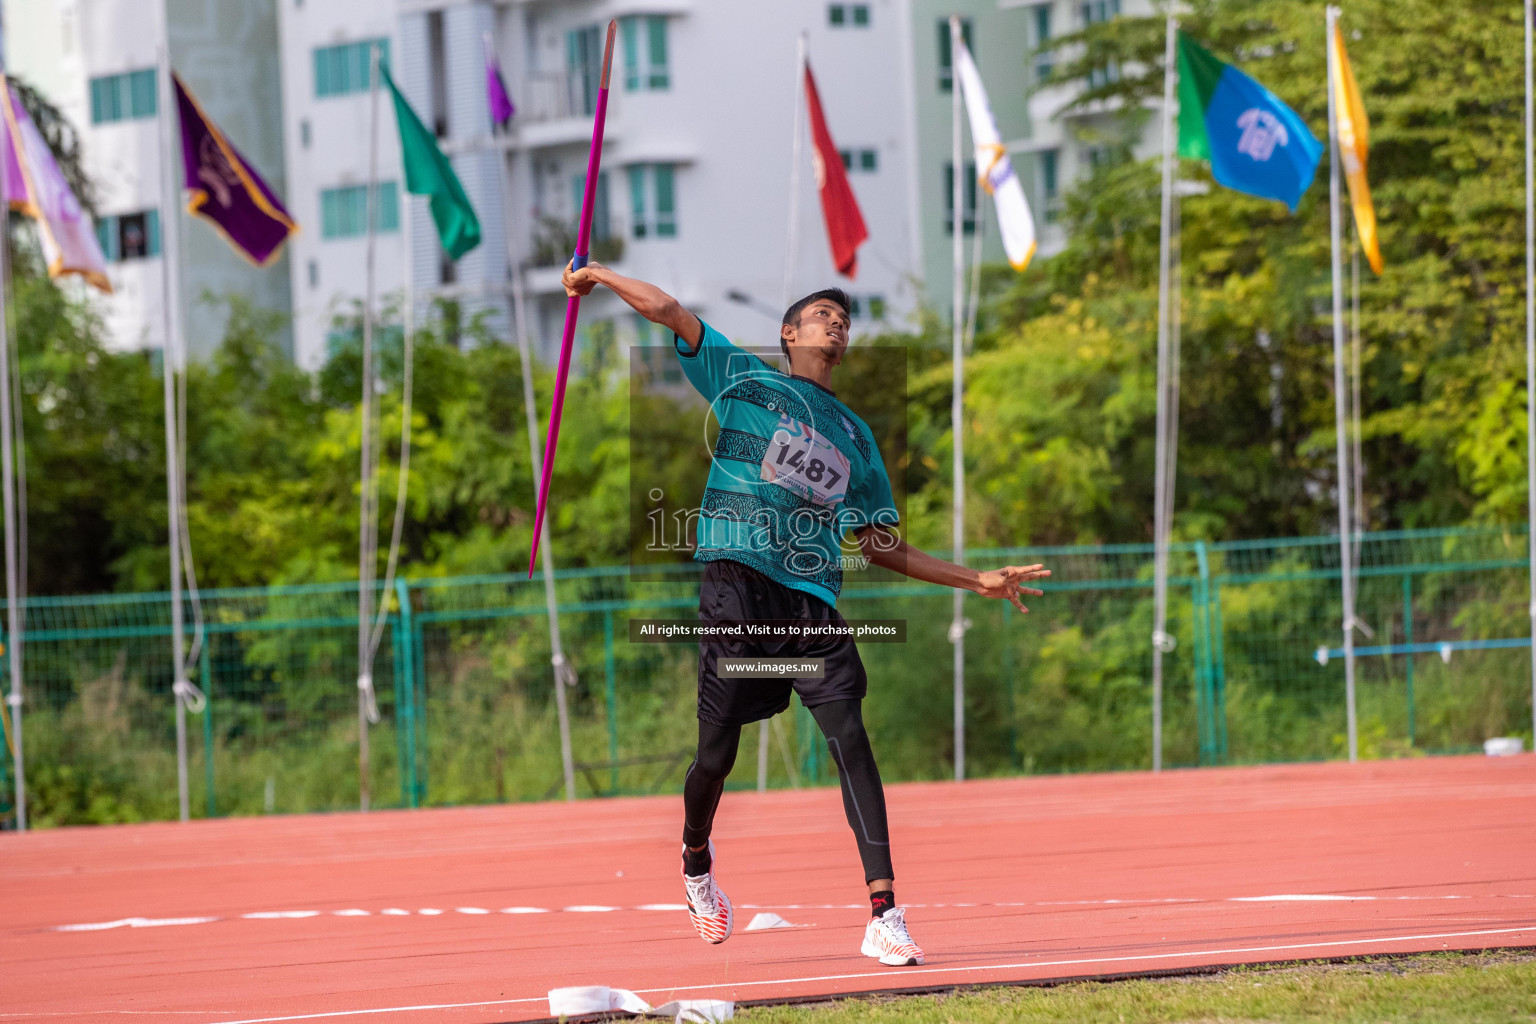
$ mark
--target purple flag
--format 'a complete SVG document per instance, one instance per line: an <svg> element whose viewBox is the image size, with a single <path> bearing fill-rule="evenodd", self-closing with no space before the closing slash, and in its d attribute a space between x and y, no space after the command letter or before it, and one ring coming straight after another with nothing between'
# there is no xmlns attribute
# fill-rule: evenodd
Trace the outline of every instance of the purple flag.
<svg viewBox="0 0 1536 1024"><path fill-rule="evenodd" d="M488 37L485 42L486 76L486 84L489 107L493 124L497 126L504 126L515 115L515 108L506 87Z"/></svg>
<svg viewBox="0 0 1536 1024"><path fill-rule="evenodd" d="M0 89L6 98L0 118L0 147L5 151L0 167L9 208L35 220L42 252L50 278L70 274L80 275L103 292L112 292L101 247L89 217L84 213L52 154L9 81L0 74Z"/></svg>
<svg viewBox="0 0 1536 1024"><path fill-rule="evenodd" d="M255 264L266 266L275 259L285 240L298 228L284 207L256 172L201 109L177 75L173 75L181 130L185 185L192 193L187 210L212 222L224 237Z"/></svg>

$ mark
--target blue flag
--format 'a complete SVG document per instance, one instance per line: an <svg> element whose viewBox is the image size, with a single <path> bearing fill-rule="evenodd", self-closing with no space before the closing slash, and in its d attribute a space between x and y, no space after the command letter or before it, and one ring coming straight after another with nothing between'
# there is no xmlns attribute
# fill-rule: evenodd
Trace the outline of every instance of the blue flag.
<svg viewBox="0 0 1536 1024"><path fill-rule="evenodd" d="M1179 155L1184 158L1209 160L1215 180L1227 188L1283 202L1294 212L1300 199L1313 180L1323 148L1298 115L1269 90L1232 65L1224 63L1181 33L1178 42L1179 86Z"/></svg>

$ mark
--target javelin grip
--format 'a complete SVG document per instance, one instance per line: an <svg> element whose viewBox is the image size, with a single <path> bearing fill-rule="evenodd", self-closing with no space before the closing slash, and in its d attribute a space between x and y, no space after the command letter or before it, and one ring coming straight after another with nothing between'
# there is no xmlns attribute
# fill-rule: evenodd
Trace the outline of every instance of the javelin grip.
<svg viewBox="0 0 1536 1024"><path fill-rule="evenodd" d="M572 271L579 270L587 266L589 259L588 255L578 251L573 254L572 265Z"/></svg>

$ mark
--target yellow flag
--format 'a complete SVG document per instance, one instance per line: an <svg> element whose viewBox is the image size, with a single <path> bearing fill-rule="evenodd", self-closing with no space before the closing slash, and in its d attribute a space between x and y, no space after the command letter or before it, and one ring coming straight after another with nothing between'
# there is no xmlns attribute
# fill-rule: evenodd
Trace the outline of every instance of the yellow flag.
<svg viewBox="0 0 1536 1024"><path fill-rule="evenodd" d="M1336 76L1333 83L1338 143L1349 191L1358 237L1373 272L1380 274L1383 264L1379 246L1376 217L1370 193L1367 175L1369 125L1347 55L1337 20L1335 20L1330 45L1333 49Z"/></svg>

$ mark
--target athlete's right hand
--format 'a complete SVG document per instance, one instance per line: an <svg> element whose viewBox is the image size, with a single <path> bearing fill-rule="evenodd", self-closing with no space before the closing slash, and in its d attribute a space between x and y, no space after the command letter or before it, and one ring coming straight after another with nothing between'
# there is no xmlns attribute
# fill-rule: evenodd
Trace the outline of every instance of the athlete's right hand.
<svg viewBox="0 0 1536 1024"><path fill-rule="evenodd" d="M598 283L593 271L604 269L601 264L590 262L583 268L579 270L573 270L573 261L569 261L565 268L562 277L562 283L568 297L587 296Z"/></svg>

